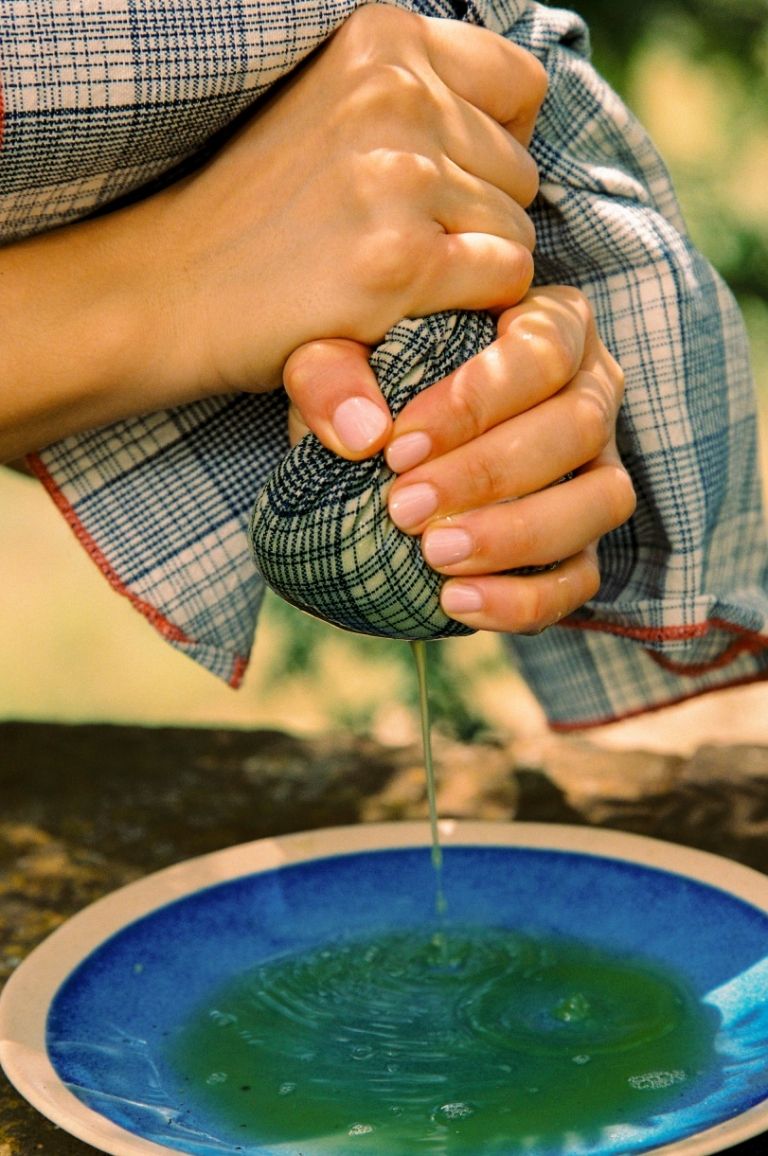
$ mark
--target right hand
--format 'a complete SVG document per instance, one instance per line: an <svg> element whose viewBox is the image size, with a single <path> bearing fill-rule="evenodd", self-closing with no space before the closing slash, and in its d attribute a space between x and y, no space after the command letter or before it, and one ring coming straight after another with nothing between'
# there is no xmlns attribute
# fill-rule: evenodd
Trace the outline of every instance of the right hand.
<svg viewBox="0 0 768 1156"><path fill-rule="evenodd" d="M531 280L534 230L523 208L537 193L537 170L526 149L546 86L545 73L533 56L489 31L452 21L426 18L385 5L369 5L354 13L330 40L200 172L156 198L156 241L153 250L165 372L175 372L201 394L239 390L261 391L279 386L288 354L315 338L345 338L375 344L399 318L449 309L503 307L523 297Z"/></svg>

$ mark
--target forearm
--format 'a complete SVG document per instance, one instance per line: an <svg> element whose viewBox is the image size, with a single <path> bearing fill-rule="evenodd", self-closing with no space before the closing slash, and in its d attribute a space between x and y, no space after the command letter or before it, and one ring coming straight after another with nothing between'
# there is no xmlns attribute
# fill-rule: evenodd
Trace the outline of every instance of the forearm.
<svg viewBox="0 0 768 1156"><path fill-rule="evenodd" d="M536 195L537 171L525 148L544 89L544 73L533 57L487 31L375 5L358 11L303 70L247 123L193 176L130 208L0 251L0 307L5 324L0 340L0 460L7 460L76 431L215 394L277 388L290 353L314 338L335 337L375 344L399 318L455 309L485 309L518 301L532 279L533 228L523 208ZM519 91L507 84L510 73L519 80Z"/></svg>
<svg viewBox="0 0 768 1156"><path fill-rule="evenodd" d="M152 296L152 281L145 266L148 259L146 222L135 208L112 216L62 229L0 250L0 315L3 319L0 341L0 460L8 461L66 435L172 402L160 373L153 372L154 329L158 319Z"/></svg>

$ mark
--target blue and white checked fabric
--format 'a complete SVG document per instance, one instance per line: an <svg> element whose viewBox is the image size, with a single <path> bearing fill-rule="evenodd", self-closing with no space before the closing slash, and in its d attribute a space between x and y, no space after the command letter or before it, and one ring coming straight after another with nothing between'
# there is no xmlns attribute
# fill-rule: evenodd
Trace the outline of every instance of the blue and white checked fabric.
<svg viewBox="0 0 768 1156"><path fill-rule="evenodd" d="M664 167L638 123L589 66L585 27L575 15L525 0L472 0L465 18L511 37L542 59L551 86L532 146L543 180L533 211L537 232L537 281L578 284L591 299L603 338L625 370L628 385L619 431L621 451L638 490L638 510L631 521L601 542L602 587L597 597L571 619L535 638L508 638L509 647L555 726L566 728L606 721L723 686L765 677L768 670L768 558L757 471L754 400L745 338L737 311L726 289L688 240ZM0 235L5 242L71 221L180 172L216 140L216 134L309 53L357 6L356 0L55 0L6 0L1 7L3 136L0 152ZM287 449L284 395L225 397L131 420L60 442L33 458L34 467L97 565L172 644L235 686L243 676L264 587L249 558L247 526L256 495ZM448 0L399 0L402 6L445 18L456 14Z"/></svg>

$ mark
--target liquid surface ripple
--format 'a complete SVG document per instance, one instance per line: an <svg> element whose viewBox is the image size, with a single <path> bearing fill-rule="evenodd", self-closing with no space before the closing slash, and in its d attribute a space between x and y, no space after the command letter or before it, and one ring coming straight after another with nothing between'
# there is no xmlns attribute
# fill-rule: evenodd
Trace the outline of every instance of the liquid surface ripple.
<svg viewBox="0 0 768 1156"><path fill-rule="evenodd" d="M713 1027L702 1006L673 977L639 961L613 956L584 945L495 930L446 926L333 943L304 954L274 959L243 974L213 995L169 1042L168 1060L177 1096L191 1125L213 1127L239 1152L259 1143L304 1142L299 1150L309 1156L313 1138L337 1156L364 1151L381 1156L410 1156L419 1151L454 1154L505 1153L570 1134L598 1135L601 1129L643 1120L681 1102L692 1079L711 1063ZM333 1137L332 1148L319 1142Z"/></svg>

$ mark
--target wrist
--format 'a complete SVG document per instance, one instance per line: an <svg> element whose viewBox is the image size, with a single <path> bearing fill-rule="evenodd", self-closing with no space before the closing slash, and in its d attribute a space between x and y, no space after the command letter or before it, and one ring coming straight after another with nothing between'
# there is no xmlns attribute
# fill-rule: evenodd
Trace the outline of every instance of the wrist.
<svg viewBox="0 0 768 1156"><path fill-rule="evenodd" d="M152 277L152 213L142 214L140 205L108 216L57 230L0 250L0 305L4 334L0 349L0 460L9 460L69 434L188 400L175 380L163 371L166 361L160 354L162 319L157 317L157 278Z"/></svg>

